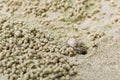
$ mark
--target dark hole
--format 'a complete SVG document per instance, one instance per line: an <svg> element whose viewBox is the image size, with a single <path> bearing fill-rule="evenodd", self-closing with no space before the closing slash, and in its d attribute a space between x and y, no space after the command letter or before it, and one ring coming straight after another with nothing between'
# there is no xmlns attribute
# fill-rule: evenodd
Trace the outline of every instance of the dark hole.
<svg viewBox="0 0 120 80"><path fill-rule="evenodd" d="M80 54L85 55L87 54L87 51L85 51Z"/></svg>

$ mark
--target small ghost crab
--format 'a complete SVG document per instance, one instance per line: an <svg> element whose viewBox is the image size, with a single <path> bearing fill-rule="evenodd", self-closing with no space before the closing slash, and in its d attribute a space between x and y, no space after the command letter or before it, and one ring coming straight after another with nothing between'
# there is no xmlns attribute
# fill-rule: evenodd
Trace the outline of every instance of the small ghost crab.
<svg viewBox="0 0 120 80"><path fill-rule="evenodd" d="M83 42L79 42L76 37L71 37L67 40L67 44L70 48L71 47L79 54L83 54L83 55L87 54L87 49L84 44Z"/></svg>

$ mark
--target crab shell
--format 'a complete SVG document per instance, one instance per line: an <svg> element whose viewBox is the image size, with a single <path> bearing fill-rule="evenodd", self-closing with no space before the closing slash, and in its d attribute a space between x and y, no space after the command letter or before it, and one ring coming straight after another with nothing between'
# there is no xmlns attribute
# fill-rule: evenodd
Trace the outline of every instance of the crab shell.
<svg viewBox="0 0 120 80"><path fill-rule="evenodd" d="M78 43L77 39L73 37L71 39L70 37L67 41L67 43L69 46L75 48L73 47L77 47Z"/></svg>

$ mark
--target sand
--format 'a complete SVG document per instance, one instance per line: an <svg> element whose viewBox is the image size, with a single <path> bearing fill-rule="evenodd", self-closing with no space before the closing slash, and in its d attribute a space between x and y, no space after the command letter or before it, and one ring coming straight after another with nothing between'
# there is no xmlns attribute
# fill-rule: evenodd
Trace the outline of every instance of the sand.
<svg viewBox="0 0 120 80"><path fill-rule="evenodd" d="M71 36L75 36L78 40L80 42L84 43L87 47L87 54L83 55L84 54L78 54L76 53L75 55L71 56L69 54L63 55L65 54L59 54L65 57L69 63L78 65L75 67L78 73L74 76L70 76L70 79L64 78L66 79L59 79L62 80L120 80L120 70L119 72L120 66L120 48L119 50L120 44L120 14L120 0L45 0L33 0L35 1L29 0L0 0L0 27L4 27L2 26L5 25L13 23L21 23L28 27L27 28L31 27L35 27L40 31L42 31L47 34L53 37L57 43L63 45L67 45L66 42ZM43 78L39 80L47 80L47 79ZM2 77L4 77L3 73L2 75L1 73ZM53 79L49 79L48 80L52 80ZM53 55L55 54L50 54ZM13 80L15 79L10 79Z"/></svg>

